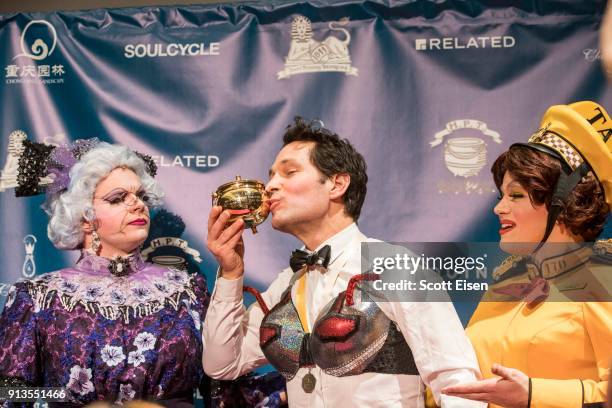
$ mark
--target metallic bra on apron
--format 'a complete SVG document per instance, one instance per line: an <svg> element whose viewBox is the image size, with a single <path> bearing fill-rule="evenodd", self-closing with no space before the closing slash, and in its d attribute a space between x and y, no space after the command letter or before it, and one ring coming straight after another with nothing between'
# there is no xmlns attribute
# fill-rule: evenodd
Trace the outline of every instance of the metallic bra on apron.
<svg viewBox="0 0 612 408"><path fill-rule="evenodd" d="M267 359L287 380L291 380L301 367L319 366L327 374L338 377L356 375L367 372L418 375L418 371L410 348L396 326L369 297L365 291L361 290L361 300L353 303L353 292L358 281L367 278L367 274L352 277L347 289L325 306L314 325L312 334L304 332L298 313L291 299L291 283L284 293L279 303L266 313L260 327L260 346ZM268 307L262 307L265 313Z"/></svg>

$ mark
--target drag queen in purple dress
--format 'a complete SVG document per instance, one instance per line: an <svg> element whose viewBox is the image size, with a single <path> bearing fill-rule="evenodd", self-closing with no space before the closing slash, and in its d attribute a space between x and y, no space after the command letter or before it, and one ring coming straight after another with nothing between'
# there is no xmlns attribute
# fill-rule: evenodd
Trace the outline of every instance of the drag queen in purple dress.
<svg viewBox="0 0 612 408"><path fill-rule="evenodd" d="M58 249L80 249L81 255L75 266L18 282L12 287L0 319L0 386L16 386L63 387L67 389L71 403L78 406L97 400L119 403L134 399L153 400L171 407L192 406L193 394L203 375L201 329L210 297L204 276L145 262L140 256L139 247L147 237L150 223L149 208L160 203L162 192L154 179L155 165L149 158L120 145L112 145L92 139L54 148L27 141L20 162L19 186L16 190L17 195L32 195L42 191L37 174L51 173L54 182L44 189L47 199L44 207L50 217L47 236Z"/></svg>

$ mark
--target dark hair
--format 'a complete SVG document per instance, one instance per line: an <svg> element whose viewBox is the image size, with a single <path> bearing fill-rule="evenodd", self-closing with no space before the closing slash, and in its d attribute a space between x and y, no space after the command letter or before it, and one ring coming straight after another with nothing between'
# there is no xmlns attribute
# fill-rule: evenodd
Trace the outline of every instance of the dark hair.
<svg viewBox="0 0 612 408"><path fill-rule="evenodd" d="M293 142L315 142L310 154L310 161L327 179L335 174L346 173L350 175L350 183L343 197L346 213L356 221L358 220L366 194L368 177L366 172L367 168L364 158L351 144L347 139L340 139L338 135L320 126L320 121L308 122L299 116L294 118L294 123L288 126L283 138L283 147Z"/></svg>
<svg viewBox="0 0 612 408"><path fill-rule="evenodd" d="M561 162L550 155L521 145L513 146L497 158L491 169L496 186L500 190L504 175L507 171L528 193L532 203L539 205L545 204L549 210L556 183L562 170ZM565 207L558 216L557 220L571 230L573 234L581 236L587 242L594 241L602 232L609 210L609 206L605 200L603 189L593 173L589 172L578 184L569 197Z"/></svg>

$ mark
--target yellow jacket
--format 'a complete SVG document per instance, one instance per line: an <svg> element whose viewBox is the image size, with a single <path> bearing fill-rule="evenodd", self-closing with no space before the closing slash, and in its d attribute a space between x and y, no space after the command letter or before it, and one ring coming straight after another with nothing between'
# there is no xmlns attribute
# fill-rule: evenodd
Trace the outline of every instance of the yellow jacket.
<svg viewBox="0 0 612 408"><path fill-rule="evenodd" d="M486 378L492 377L491 366L496 363L523 371L531 378L531 408L580 408L585 404L605 401L608 385L610 359L612 355L612 305L610 291L612 282L612 251L605 253L610 248L610 244L603 244L604 252L600 258L593 258L591 249L583 248L561 256L545 260L539 267L523 262L518 267L510 265L501 271L500 281L489 288L472 317L466 330L476 352L482 374ZM541 276L549 283L550 291L547 301L530 304L518 301L502 292L511 285L528 283Z"/></svg>

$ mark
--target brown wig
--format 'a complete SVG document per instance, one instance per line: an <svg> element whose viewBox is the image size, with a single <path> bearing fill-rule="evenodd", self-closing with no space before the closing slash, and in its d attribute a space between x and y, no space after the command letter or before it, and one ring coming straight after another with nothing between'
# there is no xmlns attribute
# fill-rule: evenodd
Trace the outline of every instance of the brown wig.
<svg viewBox="0 0 612 408"><path fill-rule="evenodd" d="M532 204L537 205L545 204L549 211L556 183L562 170L562 166L559 160L546 153L540 152L525 146L513 146L508 150L498 157L491 168L496 186L500 190L506 171L528 192ZM605 200L603 189L593 173L589 172L578 184L569 197L565 207L556 220L563 224L574 234L580 236L587 242L592 242L601 234L610 209Z"/></svg>

